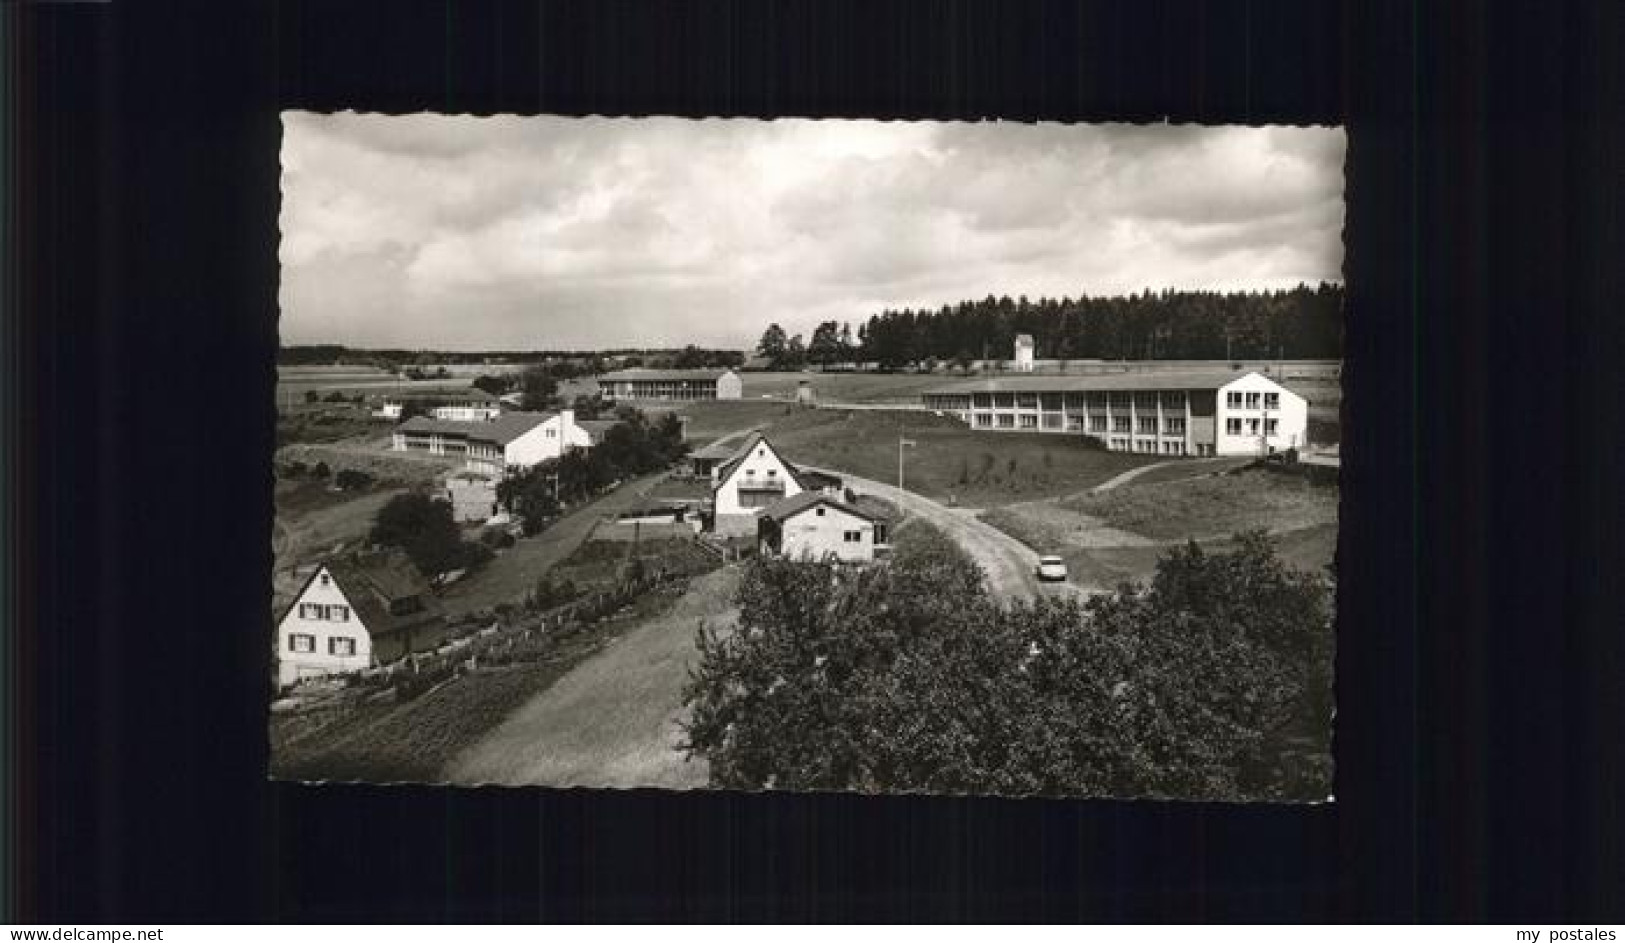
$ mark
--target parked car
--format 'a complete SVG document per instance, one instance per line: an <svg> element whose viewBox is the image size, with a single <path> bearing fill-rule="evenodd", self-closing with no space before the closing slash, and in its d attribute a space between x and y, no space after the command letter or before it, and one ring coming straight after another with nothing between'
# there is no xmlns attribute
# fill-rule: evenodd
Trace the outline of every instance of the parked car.
<svg viewBox="0 0 1625 943"><path fill-rule="evenodd" d="M1040 556L1035 572L1036 577L1041 581L1066 581L1068 577L1068 570L1065 562L1061 557L1052 555Z"/></svg>

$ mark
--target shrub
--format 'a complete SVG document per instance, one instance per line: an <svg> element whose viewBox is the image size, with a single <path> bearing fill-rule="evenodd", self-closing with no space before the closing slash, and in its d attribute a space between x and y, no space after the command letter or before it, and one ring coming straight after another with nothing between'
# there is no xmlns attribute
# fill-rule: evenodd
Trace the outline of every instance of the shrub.
<svg viewBox="0 0 1625 943"><path fill-rule="evenodd" d="M1138 796L1220 799L1320 799L1330 784L1331 647L1326 590L1320 577L1287 569L1263 533L1237 535L1236 551L1212 555L1193 545L1166 553L1150 586L1128 586L1084 604L1049 599L1003 606L987 594L978 569L951 540L923 523L899 528L891 566L856 570L768 558L746 565L738 597L738 629L726 635L703 628L697 642L701 656L683 696L691 711L685 748L709 761L713 784L721 787Z"/></svg>
<svg viewBox="0 0 1625 943"><path fill-rule="evenodd" d="M305 462L298 460L290 460L281 464L278 469L279 476L283 478L297 478L305 476L308 470L308 466Z"/></svg>
<svg viewBox="0 0 1625 943"><path fill-rule="evenodd" d="M329 467L325 462L318 461L311 471L312 476L316 478L325 480L331 477L331 471Z"/></svg>
<svg viewBox="0 0 1625 943"><path fill-rule="evenodd" d="M375 481L374 476L366 472L354 469L341 469L334 477L334 484L341 490L349 491L356 490L363 490L372 486Z"/></svg>
<svg viewBox="0 0 1625 943"><path fill-rule="evenodd" d="M491 549L504 549L511 548L516 542L515 538L506 528L496 527L491 527L483 530L479 536L480 542Z"/></svg>

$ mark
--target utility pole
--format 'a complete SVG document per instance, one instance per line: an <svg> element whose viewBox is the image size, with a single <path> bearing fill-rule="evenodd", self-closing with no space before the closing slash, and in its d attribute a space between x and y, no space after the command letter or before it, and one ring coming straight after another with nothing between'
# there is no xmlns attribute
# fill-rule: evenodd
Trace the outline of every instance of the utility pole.
<svg viewBox="0 0 1625 943"><path fill-rule="evenodd" d="M904 484L905 479L904 474L905 469L904 462L904 451L905 447L913 447L917 444L915 441L900 437L898 445L898 486L899 490L906 490Z"/></svg>

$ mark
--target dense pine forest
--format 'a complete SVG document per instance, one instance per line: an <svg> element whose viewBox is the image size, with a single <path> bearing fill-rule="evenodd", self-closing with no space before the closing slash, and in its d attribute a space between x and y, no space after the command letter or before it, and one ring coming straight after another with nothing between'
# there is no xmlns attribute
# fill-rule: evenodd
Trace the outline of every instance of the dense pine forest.
<svg viewBox="0 0 1625 943"><path fill-rule="evenodd" d="M1017 334L1032 334L1039 359L1333 359L1341 357L1343 285L1325 283L1272 292L1151 291L1129 296L1040 299L992 297L929 310L886 310L872 316L853 333L850 326L825 321L805 344L773 324L764 335L758 351L784 366L837 363L857 359L893 369L933 359L942 362L1009 359Z"/></svg>

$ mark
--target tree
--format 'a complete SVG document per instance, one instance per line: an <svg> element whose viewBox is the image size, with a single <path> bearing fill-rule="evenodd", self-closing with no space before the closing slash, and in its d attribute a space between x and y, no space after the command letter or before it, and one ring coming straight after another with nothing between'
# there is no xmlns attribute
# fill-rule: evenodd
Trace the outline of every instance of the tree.
<svg viewBox="0 0 1625 943"><path fill-rule="evenodd" d="M525 411L538 412L546 410L554 403L558 383L545 366L534 366L526 369L520 376L519 387L521 395L520 408Z"/></svg>
<svg viewBox="0 0 1625 943"><path fill-rule="evenodd" d="M988 594L980 571L950 539L920 522L898 529L892 565L858 570L767 557L747 564L738 594L738 628L728 635L702 629L697 642L701 658L685 691L688 751L707 758L714 785L722 787L1249 799L1322 799L1328 787L1331 669L1328 593L1322 578L1286 568L1263 533L1238 535L1234 551L1209 554L1193 544L1166 554L1149 586L1128 586L1085 603L1048 599L1002 605Z"/></svg>
<svg viewBox="0 0 1625 943"><path fill-rule="evenodd" d="M775 366L785 357L787 350L787 338L786 333L777 323L773 323L766 329L757 346L757 354L769 358Z"/></svg>
<svg viewBox="0 0 1625 943"><path fill-rule="evenodd" d="M369 538L373 544L401 548L417 568L426 575L432 577L469 565L474 555L461 539L449 505L421 493L408 493L394 496L378 511Z"/></svg>
<svg viewBox="0 0 1625 943"><path fill-rule="evenodd" d="M806 347L800 334L792 336L786 346L783 358L782 365L792 369L799 369L805 366L807 361Z"/></svg>
<svg viewBox="0 0 1625 943"><path fill-rule="evenodd" d="M811 363L826 366L837 362L842 358L838 324L834 320L822 322L818 325L807 348L807 358Z"/></svg>
<svg viewBox="0 0 1625 943"><path fill-rule="evenodd" d="M485 375L475 379L471 385L475 388L495 397L499 397L507 393L512 385L511 380L505 377L492 375Z"/></svg>

